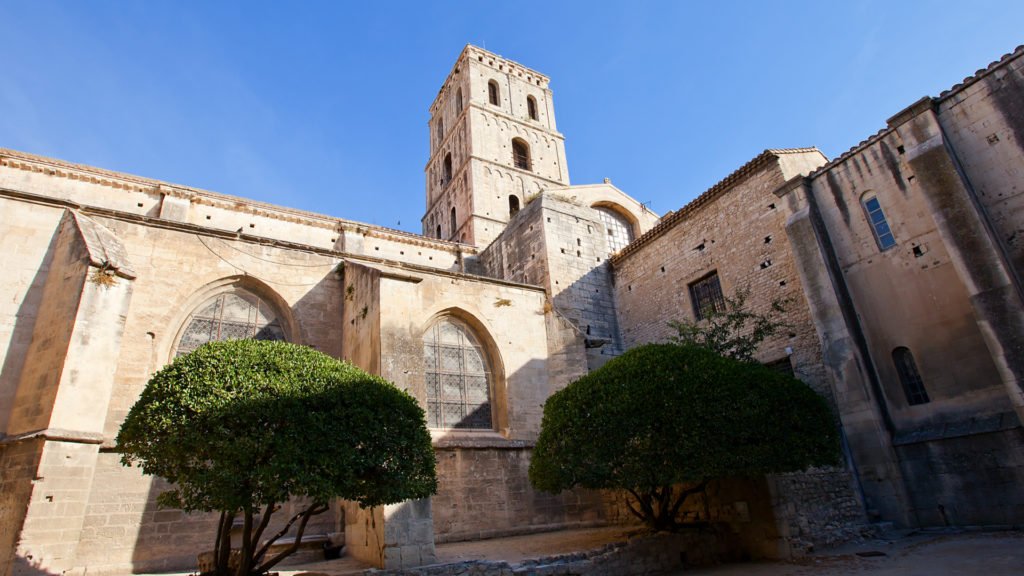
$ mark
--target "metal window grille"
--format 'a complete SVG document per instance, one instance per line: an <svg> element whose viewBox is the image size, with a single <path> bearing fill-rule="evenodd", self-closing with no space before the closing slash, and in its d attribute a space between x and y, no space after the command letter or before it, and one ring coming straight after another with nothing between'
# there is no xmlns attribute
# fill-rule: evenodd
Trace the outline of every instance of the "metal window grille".
<svg viewBox="0 0 1024 576"><path fill-rule="evenodd" d="M607 240L609 253L614 254L621 250L633 240L632 226L625 218L613 210L608 208L596 207L596 210L607 232Z"/></svg>
<svg viewBox="0 0 1024 576"><path fill-rule="evenodd" d="M908 404L913 405L928 403L930 400L915 362L912 354L908 348L904 347L898 347L892 351L893 360L897 370Z"/></svg>
<svg viewBox="0 0 1024 576"><path fill-rule="evenodd" d="M518 140L514 140L512 144L513 148L514 163L515 167L526 170L530 170L530 163L529 150L526 144Z"/></svg>
<svg viewBox="0 0 1024 576"><path fill-rule="evenodd" d="M443 319L432 326L424 336L424 353L428 425L433 428L480 429L493 429L490 398L490 375L483 351L467 327L448 319Z"/></svg>
<svg viewBox="0 0 1024 576"><path fill-rule="evenodd" d="M249 293L233 292L218 295L208 300L189 316L176 348L176 357L193 351L207 342L235 339L284 340L284 332L271 308L259 298Z"/></svg>
<svg viewBox="0 0 1024 576"><path fill-rule="evenodd" d="M714 313L725 311L725 301L723 296L719 279L716 272L690 285L690 293L695 316L697 320L701 320Z"/></svg>

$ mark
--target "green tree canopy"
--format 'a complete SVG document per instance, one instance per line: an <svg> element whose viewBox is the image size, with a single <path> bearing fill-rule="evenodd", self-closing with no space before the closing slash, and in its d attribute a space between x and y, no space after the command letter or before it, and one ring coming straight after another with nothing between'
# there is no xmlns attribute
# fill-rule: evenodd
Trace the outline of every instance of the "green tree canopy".
<svg viewBox="0 0 1024 576"><path fill-rule="evenodd" d="M211 343L177 359L154 375L126 418L116 440L124 465L139 464L144 473L164 477L175 486L157 497L160 504L190 511L221 511L215 552L218 573L227 575L231 525L236 514L244 518L242 559L235 573L239 575L264 573L290 551L266 559L269 545L297 523L296 549L307 521L338 497L373 506L428 496L436 491L435 459L423 412L414 398L384 380L307 347L280 342L237 340ZM261 542L276 506L298 496L311 504L286 523L284 530Z"/></svg>
<svg viewBox="0 0 1024 576"><path fill-rule="evenodd" d="M726 477L749 477L800 470L810 466L838 463L838 434L826 402L803 383L762 366L720 356L705 348L689 345L653 344L634 348L551 396L545 405L541 431L529 469L531 483L538 489L554 493L575 487L626 490L632 495L631 510L655 530L676 528L676 517L686 497L702 489L707 480Z"/></svg>

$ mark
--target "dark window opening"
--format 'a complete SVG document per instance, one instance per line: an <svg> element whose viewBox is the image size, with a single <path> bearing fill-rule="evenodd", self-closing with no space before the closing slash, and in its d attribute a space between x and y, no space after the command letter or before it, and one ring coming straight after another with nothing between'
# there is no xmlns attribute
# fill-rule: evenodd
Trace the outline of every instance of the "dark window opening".
<svg viewBox="0 0 1024 576"><path fill-rule="evenodd" d="M443 119L438 119L437 124L437 139L439 145L443 141L444 135L444 128Z"/></svg>
<svg viewBox="0 0 1024 576"><path fill-rule="evenodd" d="M455 236L457 229L457 225L456 208L453 206L450 213L451 227L452 235Z"/></svg>
<svg viewBox="0 0 1024 576"><path fill-rule="evenodd" d="M517 196L513 195L510 195L508 200L509 204L509 217L514 216L520 209L520 202Z"/></svg>
<svg viewBox="0 0 1024 576"><path fill-rule="evenodd" d="M526 142L521 139L517 138L512 140L514 167L526 170L530 170L530 163L531 165L529 148Z"/></svg>
<svg viewBox="0 0 1024 576"><path fill-rule="evenodd" d="M711 274L693 283L689 287L695 318L701 320L715 313L725 312L725 302L717 272L712 272Z"/></svg>
<svg viewBox="0 0 1024 576"><path fill-rule="evenodd" d="M452 179L452 159L450 153L445 156L443 163L443 185L447 186Z"/></svg>
<svg viewBox="0 0 1024 576"><path fill-rule="evenodd" d="M533 120L538 120L537 105L536 100L531 95L527 99L527 105L529 118Z"/></svg>
<svg viewBox="0 0 1024 576"><path fill-rule="evenodd" d="M764 366L780 373L793 377L795 377L795 373L790 356L771 362L765 363Z"/></svg>
<svg viewBox="0 0 1024 576"><path fill-rule="evenodd" d="M456 113L457 115L461 113L463 109L463 98L461 88L457 91L456 98Z"/></svg>
<svg viewBox="0 0 1024 576"><path fill-rule="evenodd" d="M442 229L440 224L438 224L436 228L436 237L439 239L443 238L442 237Z"/></svg>
<svg viewBox="0 0 1024 576"><path fill-rule="evenodd" d="M493 105L500 105L499 91L498 84L493 80L488 83L488 91L489 103Z"/></svg>
<svg viewBox="0 0 1024 576"><path fill-rule="evenodd" d="M911 352L907 347L896 347L892 353L893 361L897 370L907 401L909 405L916 405L928 403L930 400Z"/></svg>

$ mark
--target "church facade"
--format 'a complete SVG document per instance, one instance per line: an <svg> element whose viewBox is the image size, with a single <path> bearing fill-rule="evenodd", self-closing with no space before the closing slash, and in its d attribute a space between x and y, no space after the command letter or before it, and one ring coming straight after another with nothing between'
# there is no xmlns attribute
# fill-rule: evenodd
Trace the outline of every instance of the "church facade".
<svg viewBox="0 0 1024 576"><path fill-rule="evenodd" d="M533 491L525 474L547 396L633 345L666 339L669 320L700 317L739 290L749 293L747 305L760 310L786 299L788 329L763 345L757 359L792 373L830 400L843 430L845 466L769 478L751 490L721 489L707 508L765 555L783 555L804 546L840 541L874 520L905 526L1020 524L1024 519L1024 391L1024 289L1024 176L1024 51L1018 50L936 98L925 98L889 120L888 127L832 162L815 149L767 150L686 206L660 218L609 182L572 186L547 76L479 48L466 46L430 108L425 214L421 236L0 148L0 245L5 271L0 312L0 546L5 573L152 570L193 567L196 553L210 548L215 519L156 507L163 482L122 466L112 445L118 426L154 371L212 338L261 337L308 345L382 376L414 395L426 411L438 459L439 492L431 499L366 510L341 502L307 529L326 538L344 538L348 553L381 566L416 566L434 561L434 543L629 521L613 495L584 491L551 495Z"/></svg>

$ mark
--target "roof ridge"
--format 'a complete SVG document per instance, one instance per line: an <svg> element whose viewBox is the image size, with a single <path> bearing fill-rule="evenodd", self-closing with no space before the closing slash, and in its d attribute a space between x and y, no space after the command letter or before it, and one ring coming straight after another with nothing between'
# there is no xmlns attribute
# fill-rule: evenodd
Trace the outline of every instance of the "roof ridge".
<svg viewBox="0 0 1024 576"><path fill-rule="evenodd" d="M616 263L674 226L694 211L708 203L748 177L757 169L773 158L778 158L780 154L788 154L814 152L821 152L817 147L801 148L766 149L743 165L709 188L679 209L663 216L655 226L630 243L610 258L611 262Z"/></svg>
<svg viewBox="0 0 1024 576"><path fill-rule="evenodd" d="M937 99L944 99L956 92L958 92L967 86L977 81L1011 59L1024 54L1024 45L1019 45L1012 51L1005 54L997 60L992 62L984 68L978 70L973 74L966 77L960 82L945 90L940 93Z"/></svg>

